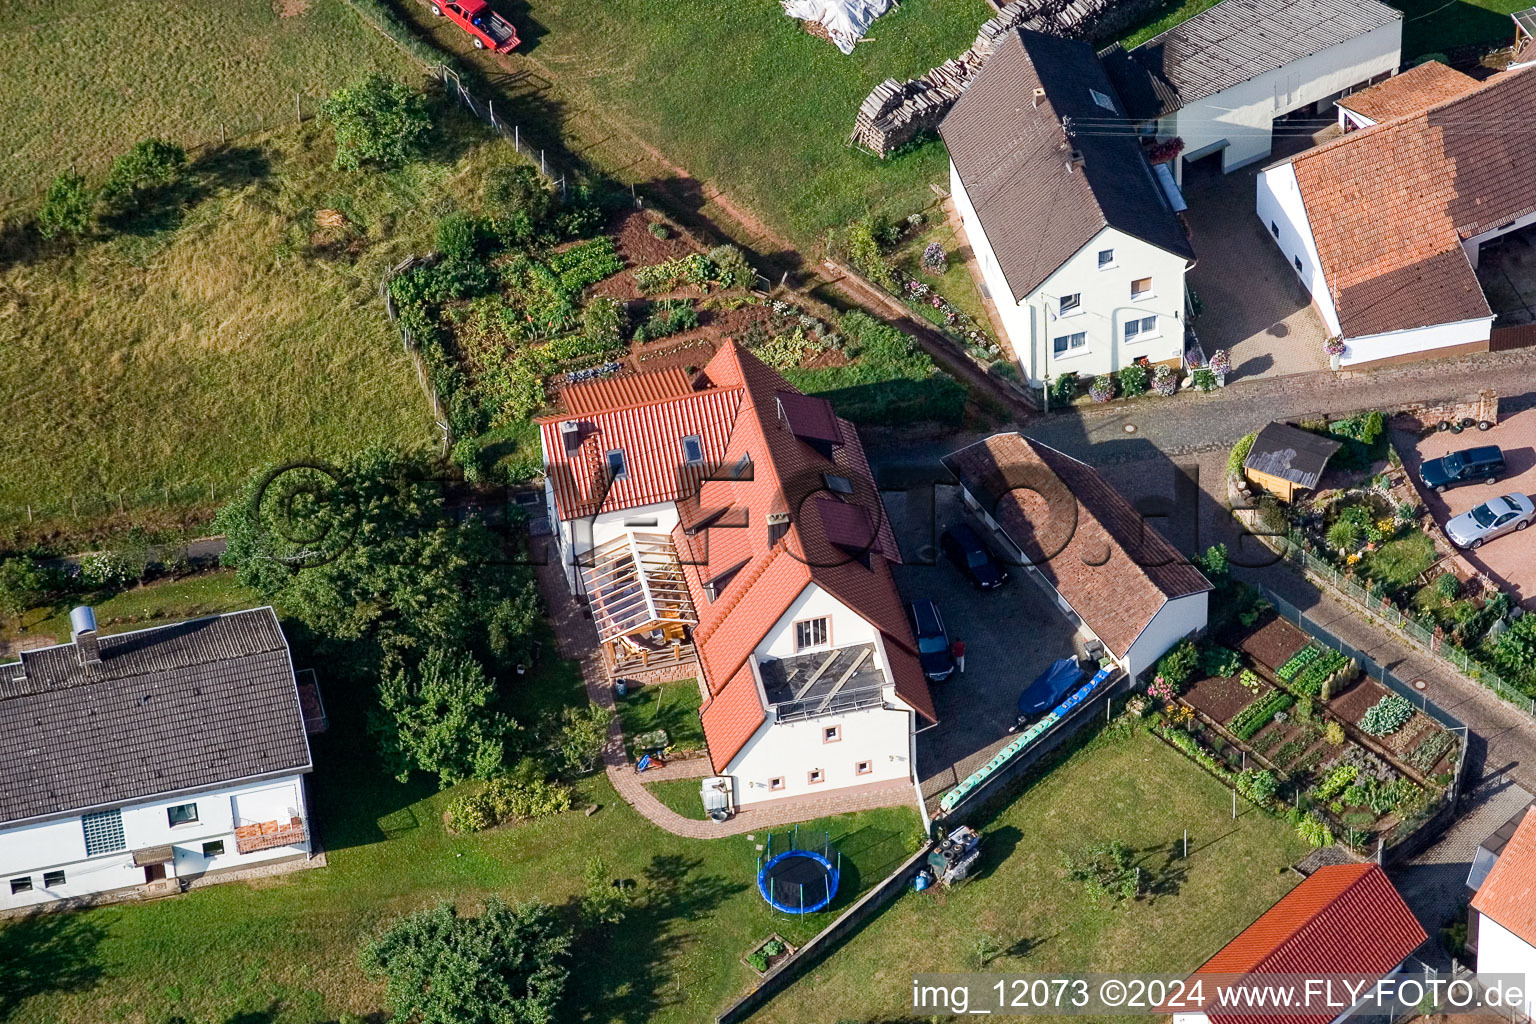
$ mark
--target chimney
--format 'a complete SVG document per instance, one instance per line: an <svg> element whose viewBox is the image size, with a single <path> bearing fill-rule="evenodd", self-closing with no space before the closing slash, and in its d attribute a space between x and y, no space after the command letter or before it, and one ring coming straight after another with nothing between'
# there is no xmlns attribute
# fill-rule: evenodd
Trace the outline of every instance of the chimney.
<svg viewBox="0 0 1536 1024"><path fill-rule="evenodd" d="M1033 107L1038 108L1046 95L1046 90L1042 87L1037 86L1033 90Z"/></svg>
<svg viewBox="0 0 1536 1024"><path fill-rule="evenodd" d="M575 420L567 420L560 423L560 431L566 457L574 455L579 448L582 442L581 428L579 422Z"/></svg>
<svg viewBox="0 0 1536 1024"><path fill-rule="evenodd" d="M1082 152L1075 148L1069 151L1066 163L1066 169L1068 173L1072 173L1083 165L1084 159Z"/></svg>
<svg viewBox="0 0 1536 1024"><path fill-rule="evenodd" d="M70 614L71 640L75 647L78 660L81 665L99 665L102 661L95 617L92 607L82 605L74 608Z"/></svg>

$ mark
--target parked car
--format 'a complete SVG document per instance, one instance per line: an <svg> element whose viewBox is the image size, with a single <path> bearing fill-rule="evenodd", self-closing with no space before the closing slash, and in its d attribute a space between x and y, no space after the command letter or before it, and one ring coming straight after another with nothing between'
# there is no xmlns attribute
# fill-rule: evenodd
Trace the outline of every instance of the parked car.
<svg viewBox="0 0 1536 1024"><path fill-rule="evenodd" d="M1057 707L1062 701L1088 674L1075 656L1057 660L1029 685L1021 694L1017 701L1018 715L1013 725L1007 731L1012 733L1042 717Z"/></svg>
<svg viewBox="0 0 1536 1024"><path fill-rule="evenodd" d="M1488 445L1451 453L1439 458L1426 461L1421 468L1420 475L1425 486L1442 493L1450 488L1478 481L1490 484L1495 483L1506 470L1504 455L1498 446Z"/></svg>
<svg viewBox="0 0 1536 1024"><path fill-rule="evenodd" d="M510 22L490 8L486 0L435 0L429 5L433 16L444 16L465 30L471 37L473 45L479 49L490 49L497 53L508 53L521 44L517 32Z"/></svg>
<svg viewBox="0 0 1536 1024"><path fill-rule="evenodd" d="M1486 541L1507 533L1526 529L1536 517L1536 507L1528 496L1522 493L1512 493L1493 499L1449 520L1445 527L1446 536L1458 547L1476 549Z"/></svg>
<svg viewBox="0 0 1536 1024"><path fill-rule="evenodd" d="M917 640L919 661L925 676L932 681L943 681L951 675L956 667L952 655L950 642L937 606L930 600L922 599L911 603L908 607L909 618Z"/></svg>
<svg viewBox="0 0 1536 1024"><path fill-rule="evenodd" d="M998 563L982 540L971 527L965 524L959 524L945 531L940 537L940 546L946 556L971 579L976 586L983 590L998 588L1008 578L1008 574Z"/></svg>

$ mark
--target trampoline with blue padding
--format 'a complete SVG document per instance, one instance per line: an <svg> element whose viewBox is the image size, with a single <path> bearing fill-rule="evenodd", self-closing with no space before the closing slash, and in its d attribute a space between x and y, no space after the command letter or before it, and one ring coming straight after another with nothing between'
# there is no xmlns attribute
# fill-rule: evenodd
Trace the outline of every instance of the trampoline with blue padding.
<svg viewBox="0 0 1536 1024"><path fill-rule="evenodd" d="M763 897L774 909L791 914L807 914L821 911L830 905L837 892L840 872L840 855L832 851L827 834L822 833L822 843L815 847L801 847L798 827L783 839L788 848L774 853L775 837L770 835L763 854L758 861L758 887Z"/></svg>

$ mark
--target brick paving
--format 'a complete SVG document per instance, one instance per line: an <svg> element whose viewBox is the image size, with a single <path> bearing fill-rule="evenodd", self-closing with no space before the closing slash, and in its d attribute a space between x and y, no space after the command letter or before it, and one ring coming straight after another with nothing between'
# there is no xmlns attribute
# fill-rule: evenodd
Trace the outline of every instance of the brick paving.
<svg viewBox="0 0 1536 1024"><path fill-rule="evenodd" d="M823 797L788 798L742 809L725 822L689 819L668 808L647 789L644 783L682 778L701 778L712 773L708 758L676 761L638 775L626 756L619 718L615 713L610 720L608 740L603 752L604 770L617 793L653 824L673 834L696 839L722 838L843 813L915 803L915 788L909 780L898 780L841 788ZM544 557L536 569L561 655L579 662L588 699L610 710L614 707L613 689L602 664L595 627L569 592L557 560Z"/></svg>

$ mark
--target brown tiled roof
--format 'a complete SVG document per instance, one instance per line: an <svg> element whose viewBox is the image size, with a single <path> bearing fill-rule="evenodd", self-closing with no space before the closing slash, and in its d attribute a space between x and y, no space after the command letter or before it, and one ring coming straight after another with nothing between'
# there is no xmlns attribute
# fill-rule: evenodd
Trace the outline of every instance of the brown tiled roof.
<svg viewBox="0 0 1536 1024"><path fill-rule="evenodd" d="M1030 562L1037 567L1088 626L1118 658L1123 656L1167 600L1211 590L1211 583L1090 467L1019 433L997 434L948 456L942 462L989 513Z"/></svg>
<svg viewBox="0 0 1536 1024"><path fill-rule="evenodd" d="M1428 109L1358 131L1291 159L1325 275L1346 339L1493 316L1461 244L1463 240L1536 211L1536 133L1488 127L1508 124L1513 112L1536 109L1536 73L1526 70L1497 74L1481 87Z"/></svg>
<svg viewBox="0 0 1536 1024"><path fill-rule="evenodd" d="M1194 977L1219 976L1207 991L1256 973L1317 976L1338 974L1361 978L1379 978L1395 970L1428 936L1380 867L1370 863L1326 866L1317 870L1199 968ZM1226 1011L1208 1002L1205 1013L1214 1024L1326 1024L1337 1016L1337 1009L1311 1013L1265 1014L1252 1007Z"/></svg>
<svg viewBox="0 0 1536 1024"><path fill-rule="evenodd" d="M836 420L841 442L829 460L819 448L796 436L779 414L781 394L795 391L782 377L734 342L727 342L704 369L696 386L739 392L742 396L728 443L713 474L677 504L681 521L673 534L699 621L693 633L712 705L724 697L728 703L704 717L706 738L716 765L728 763L757 727L746 728L746 690L757 696L746 659L809 583L817 584L885 634L897 696L931 720L936 716L925 679L897 670L895 651L916 649L886 556L896 547L857 432L847 421ZM835 501L856 504L874 528L879 549L861 558L832 542L821 502ZM854 487L853 495L834 495L826 489L824 475L845 475ZM788 530L770 546L769 516L788 516ZM704 585L733 574L711 601ZM833 532L847 523L837 516Z"/></svg>
<svg viewBox="0 0 1536 1024"><path fill-rule="evenodd" d="M1377 84L1339 99L1336 105L1376 122L1380 122L1422 111L1441 102L1457 97L1478 86L1477 80L1438 61L1428 61Z"/></svg>
<svg viewBox="0 0 1536 1024"><path fill-rule="evenodd" d="M1098 126L1123 117L1124 110L1105 71L1089 44L1022 29L1007 34L941 124L940 133L1010 289L1020 298L1030 293L1108 225L1192 261L1195 257L1187 237L1145 160L1133 126L1126 122L1123 133L1098 127L1067 137L1063 119ZM1095 102L1095 91L1116 108L1109 111ZM1068 169L1073 149L1082 155L1081 165Z"/></svg>
<svg viewBox="0 0 1536 1024"><path fill-rule="evenodd" d="M1472 901L1472 906L1529 945L1536 947L1536 809L1527 812L1521 825L1505 848Z"/></svg>

